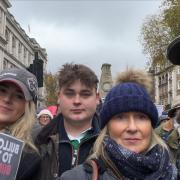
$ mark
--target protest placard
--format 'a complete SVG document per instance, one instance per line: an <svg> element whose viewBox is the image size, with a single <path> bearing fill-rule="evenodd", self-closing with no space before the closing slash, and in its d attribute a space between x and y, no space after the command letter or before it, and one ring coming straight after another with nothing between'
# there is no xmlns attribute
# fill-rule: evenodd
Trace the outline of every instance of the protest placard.
<svg viewBox="0 0 180 180"><path fill-rule="evenodd" d="M24 145L23 141L20 140L9 135L2 133L0 133L0 180L15 180L21 157L22 151Z"/></svg>

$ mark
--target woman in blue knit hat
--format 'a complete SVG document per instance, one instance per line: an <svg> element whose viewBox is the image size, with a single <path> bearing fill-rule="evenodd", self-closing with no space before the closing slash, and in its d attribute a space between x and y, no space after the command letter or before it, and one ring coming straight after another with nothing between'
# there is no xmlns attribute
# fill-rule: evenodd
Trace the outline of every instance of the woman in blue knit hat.
<svg viewBox="0 0 180 180"><path fill-rule="evenodd" d="M158 121L158 113L156 107L152 101L150 96L152 89L152 79L145 71L129 69L120 74L117 79L116 84L110 91L106 97L100 114L101 120L102 131L97 139L93 149L93 153L85 163L71 170L66 172L61 176L60 180L92 180L122 180L173 180L177 179L177 172L176 167L172 164L166 144L155 134L154 129Z"/></svg>

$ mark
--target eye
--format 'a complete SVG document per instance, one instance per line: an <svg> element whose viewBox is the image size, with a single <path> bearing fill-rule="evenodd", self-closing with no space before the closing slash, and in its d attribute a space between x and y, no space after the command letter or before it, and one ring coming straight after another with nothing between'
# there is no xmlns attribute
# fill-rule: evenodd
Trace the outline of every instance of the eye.
<svg viewBox="0 0 180 180"><path fill-rule="evenodd" d="M136 117L142 120L146 120L149 119L147 115L140 113L139 113L135 116L138 116Z"/></svg>
<svg viewBox="0 0 180 180"><path fill-rule="evenodd" d="M2 86L0 86L0 92L5 93L6 92L6 88Z"/></svg>
<svg viewBox="0 0 180 180"><path fill-rule="evenodd" d="M25 98L23 94L17 94L15 95L17 99L20 99L24 100Z"/></svg>
<svg viewBox="0 0 180 180"><path fill-rule="evenodd" d="M125 114L123 113L119 114L118 114L114 116L114 119L121 120L126 119L127 118Z"/></svg>
<svg viewBox="0 0 180 180"><path fill-rule="evenodd" d="M12 97L17 100L25 100L25 97L22 91L16 90L12 93Z"/></svg>
<svg viewBox="0 0 180 180"><path fill-rule="evenodd" d="M93 93L89 92L85 92L81 93L81 96L86 97L92 96L90 95Z"/></svg>
<svg viewBox="0 0 180 180"><path fill-rule="evenodd" d="M6 87L0 86L0 94L1 96L5 96L8 92L8 89Z"/></svg>
<svg viewBox="0 0 180 180"><path fill-rule="evenodd" d="M65 91L64 94L69 97L71 97L75 95L76 94L72 91Z"/></svg>
<svg viewBox="0 0 180 180"><path fill-rule="evenodd" d="M114 117L117 118L122 119L123 117L123 115L121 114L117 115Z"/></svg>

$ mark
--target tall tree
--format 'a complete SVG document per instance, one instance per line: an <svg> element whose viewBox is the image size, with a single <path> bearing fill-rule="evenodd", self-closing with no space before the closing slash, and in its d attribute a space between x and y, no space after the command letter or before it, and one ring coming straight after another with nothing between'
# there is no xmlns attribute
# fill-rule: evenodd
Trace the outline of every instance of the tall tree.
<svg viewBox="0 0 180 180"><path fill-rule="evenodd" d="M149 55L149 64L153 66L159 64L162 68L164 64L165 66L166 58L166 50L167 46L172 39L178 35L180 35L180 0L164 0L161 5L160 10L161 13L158 15L153 15L146 18L143 24L141 32L141 42L143 46L144 53Z"/></svg>
<svg viewBox="0 0 180 180"><path fill-rule="evenodd" d="M144 23L142 29L142 34L143 38L142 42L144 49L144 53L149 54L150 58L150 64L154 64L152 65L159 64L164 64L165 57L164 54L167 44L167 42L169 38L169 28L166 27L162 20L160 16L156 15L155 15L148 17Z"/></svg>
<svg viewBox="0 0 180 180"><path fill-rule="evenodd" d="M46 76L45 77L44 82L45 80L46 93L45 102L47 106L52 105L58 104L57 103L57 91L58 85L57 76L56 74L48 73L44 75Z"/></svg>
<svg viewBox="0 0 180 180"><path fill-rule="evenodd" d="M164 21L170 29L171 37L174 38L179 35L180 35L180 0L164 0L163 5L164 9L163 14L164 17Z"/></svg>

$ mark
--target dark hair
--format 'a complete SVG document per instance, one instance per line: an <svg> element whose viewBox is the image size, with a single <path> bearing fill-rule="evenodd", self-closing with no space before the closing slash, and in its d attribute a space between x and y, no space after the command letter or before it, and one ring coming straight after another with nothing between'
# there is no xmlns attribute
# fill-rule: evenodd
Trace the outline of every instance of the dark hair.
<svg viewBox="0 0 180 180"><path fill-rule="evenodd" d="M97 85L99 81L95 73L88 67L84 65L80 64L66 63L66 65L65 63L61 69L60 69L58 78L59 84L59 88L62 88L64 86L68 86L70 85L77 80L80 80L81 82L82 83L88 87L93 88L94 86L97 90Z"/></svg>

